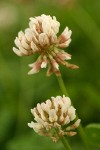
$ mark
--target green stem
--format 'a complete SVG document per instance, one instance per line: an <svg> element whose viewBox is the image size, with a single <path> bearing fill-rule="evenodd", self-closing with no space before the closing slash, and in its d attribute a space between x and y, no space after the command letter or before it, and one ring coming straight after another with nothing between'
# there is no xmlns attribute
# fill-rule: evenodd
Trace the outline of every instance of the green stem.
<svg viewBox="0 0 100 150"><path fill-rule="evenodd" d="M88 139L81 124L80 125L78 129L79 134L87 150L91 150L89 144ZM62 76L59 76L57 77L60 88L63 94L65 94L67 97L68 95L64 82L62 78ZM77 118L78 120L78 116L77 114Z"/></svg>
<svg viewBox="0 0 100 150"><path fill-rule="evenodd" d="M83 141L85 146L87 150L91 150L90 145L88 141L88 139L81 124L80 125L78 129L79 134L82 140ZM78 116L77 117L78 119Z"/></svg>
<svg viewBox="0 0 100 150"><path fill-rule="evenodd" d="M64 84L64 82L62 78L62 76L58 76L57 78L58 80L59 86L63 94L65 94L67 97L68 95L66 88Z"/></svg>
<svg viewBox="0 0 100 150"><path fill-rule="evenodd" d="M61 139L62 142L66 149L67 150L72 150L69 144L65 138L64 135Z"/></svg>

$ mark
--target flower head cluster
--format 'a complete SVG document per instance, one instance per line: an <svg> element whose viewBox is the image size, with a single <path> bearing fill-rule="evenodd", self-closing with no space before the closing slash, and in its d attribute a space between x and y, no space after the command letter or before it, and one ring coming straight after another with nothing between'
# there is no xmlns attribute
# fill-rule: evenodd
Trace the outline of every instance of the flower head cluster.
<svg viewBox="0 0 100 150"><path fill-rule="evenodd" d="M71 41L71 37L72 31L68 29L68 27L65 28L65 29L59 37L57 37L57 33L59 32L60 23L56 20L56 17L52 17L48 15L44 15L44 14L42 15L34 18L30 18L29 27L25 29L25 32L20 31L18 34L18 37L16 37L15 42L17 48L13 47L13 51L19 56L27 56L32 55L36 53L40 54L39 55L38 59L32 64L28 65L33 69L30 70L28 74L33 74L39 72L41 68L46 68L48 64L48 69L47 74L48 76L55 72L56 75L60 75L59 66L59 64L62 64L66 66L71 69L78 68L78 66L71 64L65 61L71 59L71 55L65 52L65 51L61 49L64 48L68 47Z"/></svg>
<svg viewBox="0 0 100 150"><path fill-rule="evenodd" d="M31 111L34 117L35 122L28 123L28 125L29 127L34 129L35 132L42 136L47 136L51 138L54 142L57 142L60 137L64 135L71 136L75 135L77 133L74 131L73 130L78 127L80 123L80 119L73 123L75 124L70 123L75 120L76 116L75 112L75 108L71 105L71 101L69 97L65 97L63 94L63 97L59 96L55 97L51 97L51 100L48 99L44 104L44 102L40 104L39 102L36 107L33 109L31 109Z"/></svg>

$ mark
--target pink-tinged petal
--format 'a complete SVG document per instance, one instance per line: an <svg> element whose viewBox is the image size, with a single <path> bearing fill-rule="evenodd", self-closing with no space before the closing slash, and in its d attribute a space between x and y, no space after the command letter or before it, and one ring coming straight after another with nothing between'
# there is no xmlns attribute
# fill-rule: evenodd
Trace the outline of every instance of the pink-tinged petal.
<svg viewBox="0 0 100 150"><path fill-rule="evenodd" d="M41 67L41 62L37 62L33 64L32 63L33 67L28 73L28 75L34 74L39 72Z"/></svg>
<svg viewBox="0 0 100 150"><path fill-rule="evenodd" d="M66 63L65 61L57 57L55 58L57 62L62 64L63 65L67 64Z"/></svg>
<svg viewBox="0 0 100 150"><path fill-rule="evenodd" d="M70 31L68 27L66 27L64 31L63 31L61 35L64 36L65 36L66 40L70 38L72 33L71 29Z"/></svg>
<svg viewBox="0 0 100 150"><path fill-rule="evenodd" d="M72 64L71 64L67 62L66 63L65 65L67 65L65 66L71 69L78 69L79 67L79 66Z"/></svg>
<svg viewBox="0 0 100 150"><path fill-rule="evenodd" d="M59 44L58 45L59 48L64 48L68 47L71 42L71 39L67 40L66 42Z"/></svg>
<svg viewBox="0 0 100 150"><path fill-rule="evenodd" d="M71 36L72 32L72 31L68 29L68 27L65 28L65 29L59 37L58 40L60 44L65 42L69 40Z"/></svg>
<svg viewBox="0 0 100 150"><path fill-rule="evenodd" d="M35 67L31 69L28 73L28 75L34 74L39 72L41 70L39 69L38 69Z"/></svg>
<svg viewBox="0 0 100 150"><path fill-rule="evenodd" d="M62 60L70 60L71 59L71 55L65 52L62 51L58 53L57 56L59 58Z"/></svg>

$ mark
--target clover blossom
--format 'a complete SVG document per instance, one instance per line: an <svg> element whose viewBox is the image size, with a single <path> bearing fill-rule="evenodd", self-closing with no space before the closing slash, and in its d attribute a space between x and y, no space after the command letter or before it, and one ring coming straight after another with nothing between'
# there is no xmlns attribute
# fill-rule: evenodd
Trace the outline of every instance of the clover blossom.
<svg viewBox="0 0 100 150"><path fill-rule="evenodd" d="M64 48L68 47L71 41L71 37L72 31L68 29L68 27L65 28L61 35L57 37L57 33L59 32L60 23L57 21L55 16L52 17L48 15L44 15L38 16L38 17L30 18L29 27L25 29L25 32L20 31L18 34L18 38L17 36L14 42L17 47L18 48L13 47L13 51L19 56L28 56L37 53L39 54L39 56L35 62L29 65L32 69L27 73L29 74L33 74L39 72L41 68L46 68L48 64L48 67L47 76L49 76L53 73L54 73L58 76L60 75L59 66L59 64L62 64L69 68L74 69L79 67L66 61L67 60L71 59L71 55L61 49Z"/></svg>
<svg viewBox="0 0 100 150"><path fill-rule="evenodd" d="M45 103L44 102L40 104L39 102L36 107L33 109L31 109L31 111L34 117L35 122L28 123L28 125L29 127L34 129L35 132L42 136L46 136L51 138L54 142L57 142L59 138L65 135L70 136L72 136L76 134L76 132L74 131L72 131L78 127L80 123L80 119L79 119L73 123L71 122L75 120L76 116L75 112L75 108L71 105L71 101L69 97L65 97L63 94L63 97L59 96L55 97L51 97L51 100L47 99Z"/></svg>

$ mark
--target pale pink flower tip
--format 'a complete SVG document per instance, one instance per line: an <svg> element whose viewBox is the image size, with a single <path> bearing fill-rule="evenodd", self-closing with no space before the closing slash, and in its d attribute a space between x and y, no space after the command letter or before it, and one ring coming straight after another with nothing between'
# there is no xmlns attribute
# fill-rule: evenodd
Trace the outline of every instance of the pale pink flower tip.
<svg viewBox="0 0 100 150"><path fill-rule="evenodd" d="M59 32L60 23L57 21L55 16L51 17L50 15L44 15L38 16L38 17L30 18L29 27L25 29L25 31L24 32L20 31L18 34L18 37L16 37L15 41L14 41L17 48L13 47L13 51L19 56L28 56L37 53L40 55L34 64L29 65L32 69L30 70L28 74L33 74L39 72L41 68L46 68L48 64L48 67L47 76L49 76L53 73L54 73L58 76L60 75L59 66L59 64L62 64L69 68L74 69L79 67L73 64L69 64L66 60L67 60L71 59L71 55L61 49L64 48L68 47L71 41L71 36L72 32L67 26L60 36L57 37L57 33Z"/></svg>
<svg viewBox="0 0 100 150"><path fill-rule="evenodd" d="M71 101L70 98L63 95L63 97L59 96L55 97L51 97L51 101L49 98L44 104L44 102L40 104L39 102L36 107L32 109L31 110L32 115L33 113L34 119L36 121L29 123L28 124L29 127L34 129L35 132L42 136L46 136L51 138L54 142L57 142L60 137L65 135L69 136L73 136L78 132L74 131L77 127L78 127L80 123L80 119L74 121L76 118L75 110L77 110L71 105ZM73 121L74 123L71 122Z"/></svg>

